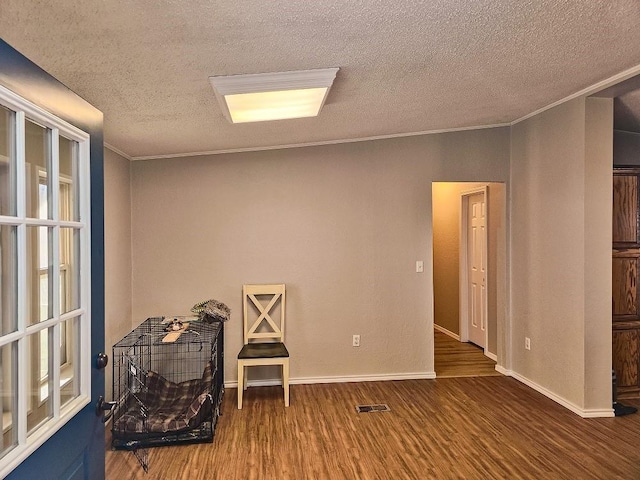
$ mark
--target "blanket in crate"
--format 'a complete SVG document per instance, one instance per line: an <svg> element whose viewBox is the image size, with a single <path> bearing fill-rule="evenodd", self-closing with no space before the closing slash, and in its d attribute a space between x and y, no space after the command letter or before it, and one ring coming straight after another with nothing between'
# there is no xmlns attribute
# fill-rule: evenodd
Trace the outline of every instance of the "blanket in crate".
<svg viewBox="0 0 640 480"><path fill-rule="evenodd" d="M147 371L144 391L136 395L136 401L132 402L126 412L115 421L114 430L123 433L168 433L198 427L205 415L209 413L212 403L211 395L213 375L211 362L207 362L202 378L185 381L177 384L168 380L158 373L151 371Z"/></svg>

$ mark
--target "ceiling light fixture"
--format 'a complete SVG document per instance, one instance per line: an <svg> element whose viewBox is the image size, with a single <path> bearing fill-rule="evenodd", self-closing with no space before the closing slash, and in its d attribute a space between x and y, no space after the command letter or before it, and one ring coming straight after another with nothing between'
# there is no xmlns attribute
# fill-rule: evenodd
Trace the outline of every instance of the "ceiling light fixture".
<svg viewBox="0 0 640 480"><path fill-rule="evenodd" d="M231 123L240 123L311 117L318 115L326 99L339 68L329 68L301 71L208 77L225 116Z"/></svg>

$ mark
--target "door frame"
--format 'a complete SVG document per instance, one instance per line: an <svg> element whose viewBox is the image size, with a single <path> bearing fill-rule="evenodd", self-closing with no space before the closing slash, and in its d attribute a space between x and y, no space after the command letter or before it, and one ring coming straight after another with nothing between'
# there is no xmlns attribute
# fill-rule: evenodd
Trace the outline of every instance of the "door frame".
<svg viewBox="0 0 640 480"><path fill-rule="evenodd" d="M32 453L17 465L7 464L7 471L2 472L6 479L39 478L46 474L47 478L73 479L78 478L104 479L105 451L104 425L96 413L96 400L105 393L105 371L93 360L105 349L104 322L105 299L104 292L104 177L103 114L9 45L0 38L0 84L37 107L89 134L89 164L83 167L89 169L90 199L89 225L90 231L90 286L91 297L90 301L91 323L87 330L91 337L82 339L90 344L90 356L87 374L90 391L89 403L63 425L58 423L55 429L47 430L44 426L34 434Z"/></svg>
<svg viewBox="0 0 640 480"><path fill-rule="evenodd" d="M460 342L469 342L469 324L470 320L469 307L469 276L468 269L469 257L468 252L469 204L469 200L472 195L482 194L484 198L485 208L485 230L484 253L485 260L488 262L488 237L490 217L489 200L489 192L488 185L483 186L461 192L460 197L461 204L460 217L459 271L459 299L460 323L459 327L460 335ZM487 267L486 271L484 297L484 314L486 323L485 332L485 338L483 350L484 354L495 361L497 361L496 354L491 354L488 350L489 336L488 303L489 272Z"/></svg>

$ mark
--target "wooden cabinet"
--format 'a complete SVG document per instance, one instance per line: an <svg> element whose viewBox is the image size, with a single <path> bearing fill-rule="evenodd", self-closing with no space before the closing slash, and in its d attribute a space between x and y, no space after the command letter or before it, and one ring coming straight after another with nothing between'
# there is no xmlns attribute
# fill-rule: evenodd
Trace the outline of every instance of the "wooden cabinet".
<svg viewBox="0 0 640 480"><path fill-rule="evenodd" d="M619 398L631 398L640 397L640 311L638 299L638 274L640 270L640 209L638 189L640 182L640 168L615 168L613 178L613 241L612 264L612 343L613 367L617 377Z"/></svg>

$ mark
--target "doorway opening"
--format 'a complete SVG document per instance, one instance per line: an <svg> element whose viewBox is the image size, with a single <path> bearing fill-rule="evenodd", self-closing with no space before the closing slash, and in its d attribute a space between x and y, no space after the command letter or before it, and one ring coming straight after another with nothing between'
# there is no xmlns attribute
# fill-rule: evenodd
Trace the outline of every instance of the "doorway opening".
<svg viewBox="0 0 640 480"><path fill-rule="evenodd" d="M434 367L437 377L500 375L495 368L504 364L506 309L506 185L500 182L434 182L432 186L434 318Z"/></svg>

